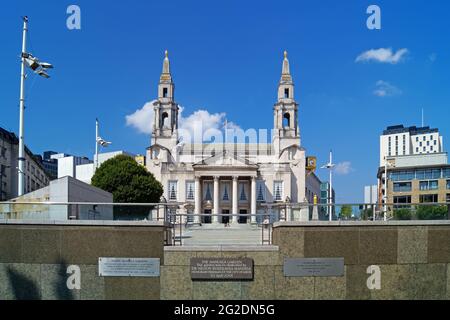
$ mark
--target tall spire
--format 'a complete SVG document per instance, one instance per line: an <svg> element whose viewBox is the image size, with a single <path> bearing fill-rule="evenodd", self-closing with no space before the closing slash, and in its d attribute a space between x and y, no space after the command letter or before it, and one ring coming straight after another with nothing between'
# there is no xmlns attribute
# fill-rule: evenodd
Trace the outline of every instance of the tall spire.
<svg viewBox="0 0 450 320"><path fill-rule="evenodd" d="M289 61L287 57L288 54L287 51L284 51L284 57L282 69L281 82L284 83L289 82L287 83L292 83L292 78L290 74L290 70Z"/></svg>
<svg viewBox="0 0 450 320"><path fill-rule="evenodd" d="M163 62L163 66L162 73L160 78L160 82L165 82L169 81L171 82L172 80L170 72L170 64L168 56L168 52L169 51L165 50L165 57Z"/></svg>

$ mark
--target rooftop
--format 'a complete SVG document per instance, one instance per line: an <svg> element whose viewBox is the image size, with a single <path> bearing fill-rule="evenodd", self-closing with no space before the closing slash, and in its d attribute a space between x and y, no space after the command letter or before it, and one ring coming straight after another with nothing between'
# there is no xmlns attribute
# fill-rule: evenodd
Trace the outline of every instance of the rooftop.
<svg viewBox="0 0 450 320"><path fill-rule="evenodd" d="M415 135L433 133L437 133L440 131L436 128L430 128L429 126L421 127L412 126L410 127L405 127L402 125L396 125L394 126L388 126L386 130L383 131L383 135L388 135L406 133L410 132L410 135Z"/></svg>

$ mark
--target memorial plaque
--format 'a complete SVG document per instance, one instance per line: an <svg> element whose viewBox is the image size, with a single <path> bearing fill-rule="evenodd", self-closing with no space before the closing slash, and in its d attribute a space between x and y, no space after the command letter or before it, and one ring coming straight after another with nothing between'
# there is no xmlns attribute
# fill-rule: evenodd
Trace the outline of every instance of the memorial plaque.
<svg viewBox="0 0 450 320"><path fill-rule="evenodd" d="M191 258L191 280L209 280L213 281L224 280L232 281L239 280L253 280L254 275L253 260L249 258Z"/></svg>
<svg viewBox="0 0 450 320"><path fill-rule="evenodd" d="M160 258L122 258L100 257L98 265L99 276L108 277L158 277L160 274Z"/></svg>
<svg viewBox="0 0 450 320"><path fill-rule="evenodd" d="M284 262L284 275L288 277L339 277L344 276L344 258L304 258L294 259L286 258Z"/></svg>

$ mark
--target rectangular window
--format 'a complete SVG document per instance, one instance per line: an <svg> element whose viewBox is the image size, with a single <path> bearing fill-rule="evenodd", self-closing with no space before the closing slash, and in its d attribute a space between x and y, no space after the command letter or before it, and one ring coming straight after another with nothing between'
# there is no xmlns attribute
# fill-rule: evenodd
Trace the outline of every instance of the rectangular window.
<svg viewBox="0 0 450 320"><path fill-rule="evenodd" d="M239 196L239 201L240 201L244 202L248 200L248 199L246 191L246 184L244 183L239 183L239 193L238 198Z"/></svg>
<svg viewBox="0 0 450 320"><path fill-rule="evenodd" d="M186 181L186 199L187 201L191 201L195 200L195 182L193 181Z"/></svg>
<svg viewBox="0 0 450 320"><path fill-rule="evenodd" d="M437 190L438 188L438 182L437 180L434 180L430 181L420 181L419 186L420 190L422 191L433 190Z"/></svg>
<svg viewBox="0 0 450 320"><path fill-rule="evenodd" d="M450 168L446 168L444 169L443 170L443 178L450 178Z"/></svg>
<svg viewBox="0 0 450 320"><path fill-rule="evenodd" d="M213 183L208 181L209 182L205 182L203 188L203 192L204 196L203 197L205 201L212 201L213 199Z"/></svg>
<svg viewBox="0 0 450 320"><path fill-rule="evenodd" d="M395 196L394 199L394 204L410 204L411 202L411 196L409 195L405 196Z"/></svg>
<svg viewBox="0 0 450 320"><path fill-rule="evenodd" d="M168 197L170 201L177 201L177 196L178 192L177 185L177 181L173 180L168 182Z"/></svg>
<svg viewBox="0 0 450 320"><path fill-rule="evenodd" d="M450 203L450 194L447 194L446 197L446 202L449 203Z"/></svg>
<svg viewBox="0 0 450 320"><path fill-rule="evenodd" d="M273 196L274 201L283 201L283 181L274 181L274 185Z"/></svg>
<svg viewBox="0 0 450 320"><path fill-rule="evenodd" d="M426 136L423 136L423 141L426 141Z"/></svg>
<svg viewBox="0 0 450 320"><path fill-rule="evenodd" d="M393 185L394 192L410 192L412 189L412 183L410 182L400 182L398 183L394 183L394 187Z"/></svg>
<svg viewBox="0 0 450 320"><path fill-rule="evenodd" d="M6 150L8 150L4 147L2 147L1 150L1 156L4 158L6 158Z"/></svg>
<svg viewBox="0 0 450 320"><path fill-rule="evenodd" d="M284 98L289 98L289 90L290 89L286 88L284 90Z"/></svg>
<svg viewBox="0 0 450 320"><path fill-rule="evenodd" d="M256 190L257 198L257 202L265 202L266 197L265 192L265 183L263 180L259 180L258 182L257 180Z"/></svg>
<svg viewBox="0 0 450 320"><path fill-rule="evenodd" d="M410 181L414 179L414 171L398 171L390 174L390 180L395 181Z"/></svg>
<svg viewBox="0 0 450 320"><path fill-rule="evenodd" d="M430 146L430 141L427 141L427 146Z"/></svg>
<svg viewBox="0 0 450 320"><path fill-rule="evenodd" d="M419 140L419 137L416 137L416 142L420 141Z"/></svg>
<svg viewBox="0 0 450 320"><path fill-rule="evenodd" d="M450 180L447 180L446 183L446 189L449 190L450 190Z"/></svg>
<svg viewBox="0 0 450 320"><path fill-rule="evenodd" d="M437 140L434 140L434 144L436 147L437 144Z"/></svg>
<svg viewBox="0 0 450 320"><path fill-rule="evenodd" d="M416 152L419 152L419 148L417 146L416 148Z"/></svg>
<svg viewBox="0 0 450 320"><path fill-rule="evenodd" d="M438 195L436 194L433 194L429 195L420 195L419 202L422 203L437 203L438 201Z"/></svg>
<svg viewBox="0 0 450 320"><path fill-rule="evenodd" d="M163 88L163 96L165 99L168 95L168 89L167 88Z"/></svg>

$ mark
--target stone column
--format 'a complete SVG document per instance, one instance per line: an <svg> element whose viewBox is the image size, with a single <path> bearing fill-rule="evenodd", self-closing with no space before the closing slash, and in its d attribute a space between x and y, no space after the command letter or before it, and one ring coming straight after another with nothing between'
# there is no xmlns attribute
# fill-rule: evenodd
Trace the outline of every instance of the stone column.
<svg viewBox="0 0 450 320"><path fill-rule="evenodd" d="M233 176L232 187L232 214L238 214L238 176ZM233 218L232 219L233 223L238 223L238 216L233 216Z"/></svg>
<svg viewBox="0 0 450 320"><path fill-rule="evenodd" d="M196 177L195 180L195 203L194 214L200 214L202 213L201 206L201 201L200 182L200 177ZM201 217L199 216L194 216L194 222L195 224L199 224L201 221Z"/></svg>
<svg viewBox="0 0 450 320"><path fill-rule="evenodd" d="M214 189L213 208L213 213L212 222L214 223L218 223L219 221L219 216L218 218L219 210L219 178L218 176L214 176Z"/></svg>
<svg viewBox="0 0 450 320"><path fill-rule="evenodd" d="M256 177L251 177L251 214L256 214L257 212L256 190ZM252 224L256 223L256 216L251 216L251 222Z"/></svg>

